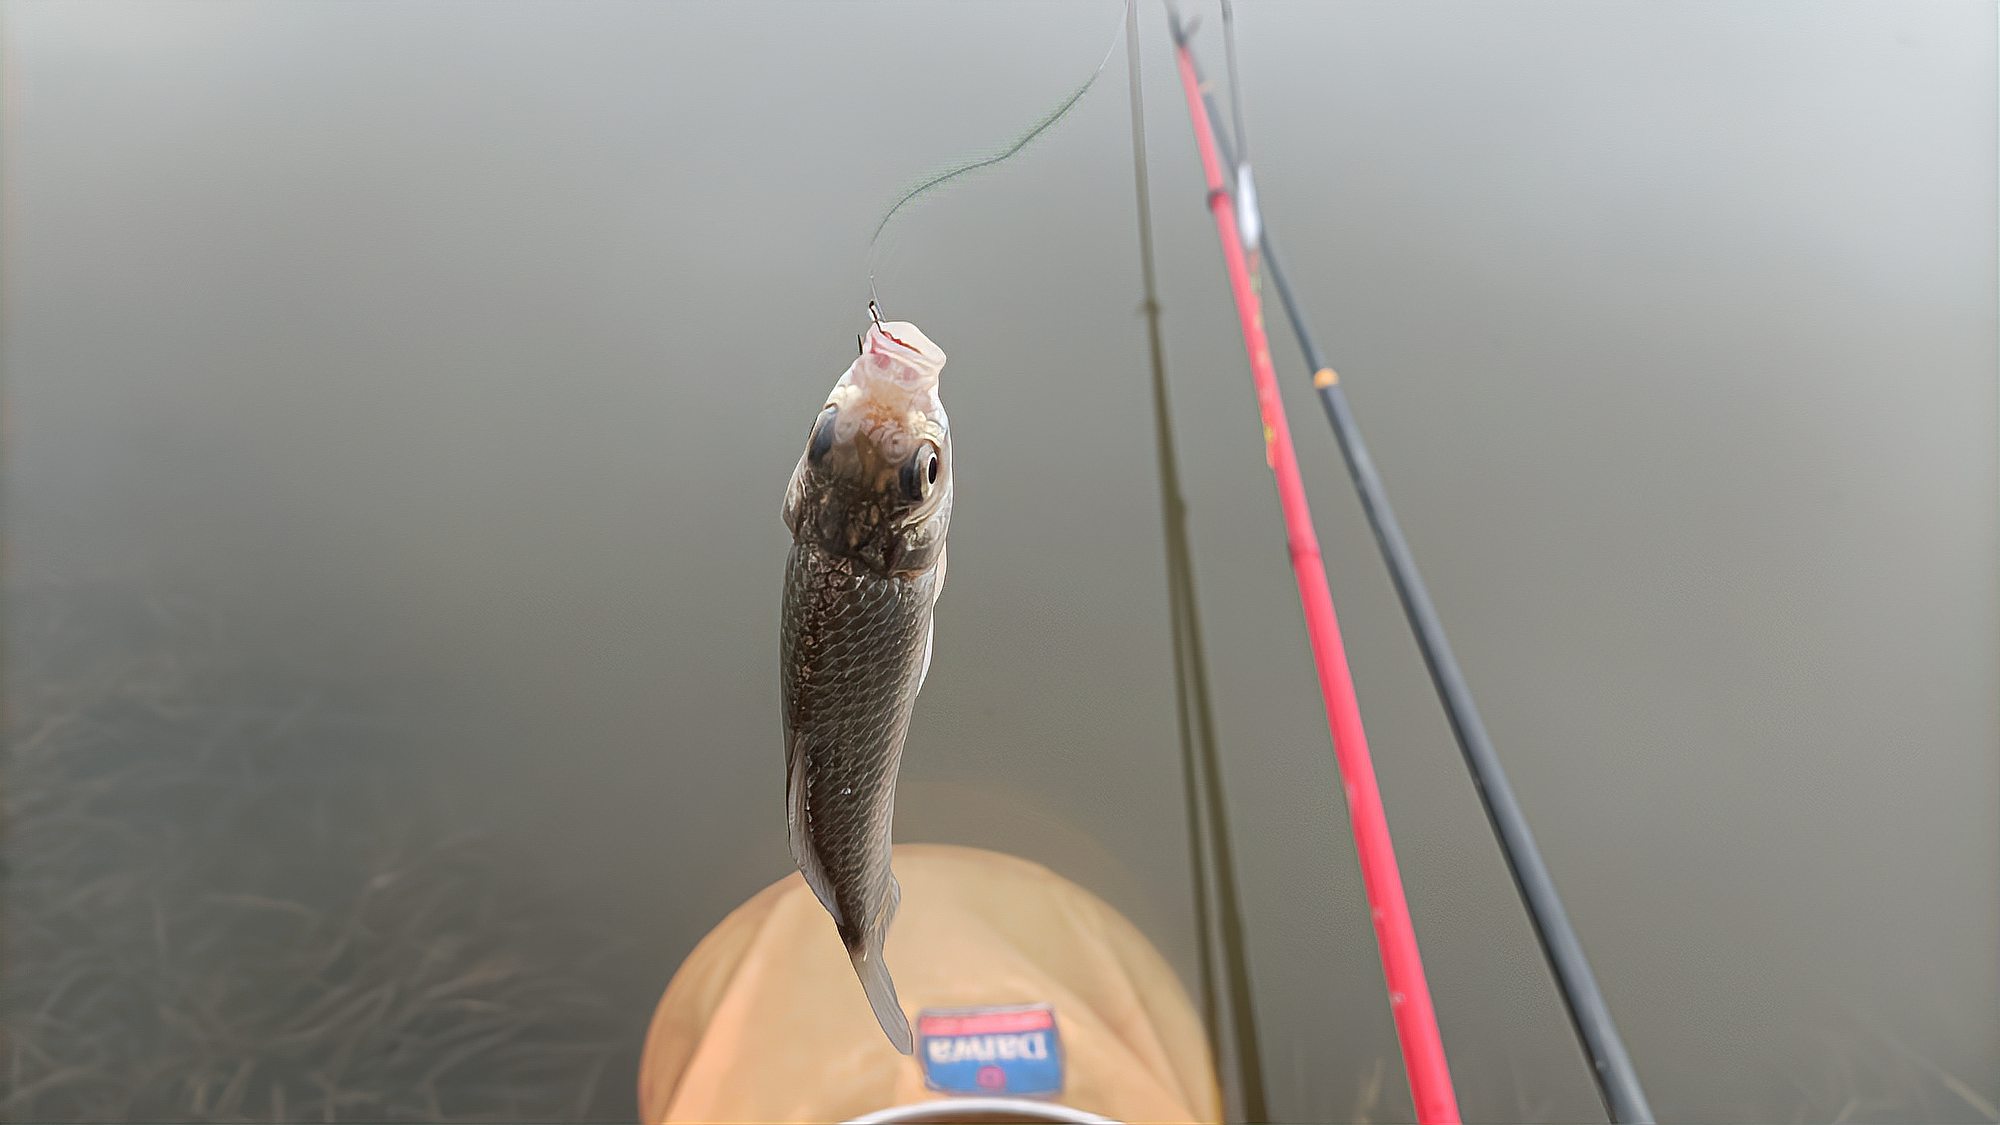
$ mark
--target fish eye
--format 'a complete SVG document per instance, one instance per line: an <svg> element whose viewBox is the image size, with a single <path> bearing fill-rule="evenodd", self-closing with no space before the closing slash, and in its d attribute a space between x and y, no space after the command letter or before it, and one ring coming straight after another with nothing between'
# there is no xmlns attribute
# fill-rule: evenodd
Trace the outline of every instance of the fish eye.
<svg viewBox="0 0 2000 1125"><path fill-rule="evenodd" d="M829 403L815 419L809 434L807 456L808 460L815 463L823 459L830 449L833 441L835 428L831 423L838 411L838 407Z"/></svg>
<svg viewBox="0 0 2000 1125"><path fill-rule="evenodd" d="M940 472L940 456L935 444L924 442L901 471L901 482L905 496L912 501L919 501L925 498L936 483Z"/></svg>

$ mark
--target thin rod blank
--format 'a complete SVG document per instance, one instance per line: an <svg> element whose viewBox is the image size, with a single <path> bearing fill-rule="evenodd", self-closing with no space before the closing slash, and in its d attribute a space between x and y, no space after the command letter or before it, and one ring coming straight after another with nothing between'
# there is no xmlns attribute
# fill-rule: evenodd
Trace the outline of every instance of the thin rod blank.
<svg viewBox="0 0 2000 1125"><path fill-rule="evenodd" d="M1147 325L1167 573L1178 731L1181 744L1203 1019L1210 1043L1220 1044L1214 933L1220 932L1220 962L1225 975L1237 1093L1245 1120L1258 1123L1269 1119L1262 1064L1218 754L1183 497L1171 418L1154 262L1136 5L1127 7L1128 72L1141 269ZM1212 852L1216 884L1212 896L1207 878Z"/></svg>

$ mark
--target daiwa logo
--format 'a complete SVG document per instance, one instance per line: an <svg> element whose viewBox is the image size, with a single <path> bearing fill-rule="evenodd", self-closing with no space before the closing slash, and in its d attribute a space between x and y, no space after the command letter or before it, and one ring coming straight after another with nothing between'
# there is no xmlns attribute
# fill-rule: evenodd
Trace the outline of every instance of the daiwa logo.
<svg viewBox="0 0 2000 1125"><path fill-rule="evenodd" d="M1046 1005L1021 1007L930 1010L920 1012L917 1029L921 1041L918 1055L929 1089L952 1094L1007 1094L1019 1096L1046 1096L1060 1093L1064 1079L1060 1039L1052 1008Z"/></svg>
<svg viewBox="0 0 2000 1125"><path fill-rule="evenodd" d="M1020 1059L1029 1060L1042 1060L1050 1057L1048 1033L1040 1031L1008 1035L989 1035L927 1039L926 1054L932 1063L948 1063L968 1061L985 1062Z"/></svg>

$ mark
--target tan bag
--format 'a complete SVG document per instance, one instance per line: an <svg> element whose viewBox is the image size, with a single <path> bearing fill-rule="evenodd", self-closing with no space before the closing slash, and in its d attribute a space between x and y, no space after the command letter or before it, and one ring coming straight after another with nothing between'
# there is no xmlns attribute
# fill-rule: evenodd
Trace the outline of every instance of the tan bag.
<svg viewBox="0 0 2000 1125"><path fill-rule="evenodd" d="M1201 1023L1176 975L1139 931L1101 900L1038 865L1006 855L961 847L910 845L896 848L894 864L904 895L885 953L905 1010L1053 1004L1065 1067L1060 1104L1125 1122L1221 1122L1219 1089ZM703 939L674 976L656 1012L640 1064L639 1097L644 1122L832 1122L942 1097L926 1088L919 1060L899 1054L883 1037L828 916L796 873L750 898Z"/></svg>

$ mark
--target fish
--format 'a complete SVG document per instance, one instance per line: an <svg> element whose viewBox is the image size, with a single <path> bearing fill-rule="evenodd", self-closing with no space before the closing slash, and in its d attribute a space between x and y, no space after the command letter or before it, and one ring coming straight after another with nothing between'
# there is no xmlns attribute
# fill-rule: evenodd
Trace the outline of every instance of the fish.
<svg viewBox="0 0 2000 1125"><path fill-rule="evenodd" d="M933 612L945 581L953 486L950 426L937 388L946 355L911 322L883 322L871 300L871 322L854 361L833 387L814 421L784 497L783 520L793 537L785 569L781 624L781 679L788 843L799 870L834 923L877 1021L898 1052L912 1054L912 1033L882 953L902 895L890 863L896 780L915 703L930 666L934 635Z"/></svg>

